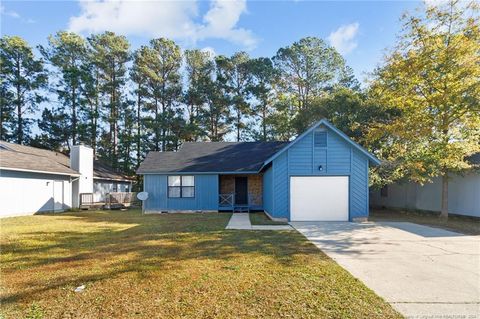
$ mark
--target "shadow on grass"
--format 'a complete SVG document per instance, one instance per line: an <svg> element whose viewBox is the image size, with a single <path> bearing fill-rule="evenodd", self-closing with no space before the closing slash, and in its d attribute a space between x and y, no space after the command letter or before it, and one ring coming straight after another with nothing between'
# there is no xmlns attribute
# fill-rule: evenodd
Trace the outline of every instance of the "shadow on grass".
<svg viewBox="0 0 480 319"><path fill-rule="evenodd" d="M177 214L143 215L139 211L115 212L93 212L67 213L42 216L55 216L49 222L59 224L48 231L39 226L37 231L35 225L28 225L28 231L19 231L6 240L2 238L2 269L4 280L15 280L14 277L21 274L25 277L17 283L17 287L12 291L2 294L1 303L7 304L29 299L37 293L61 287L71 288L83 283L90 283L116 277L122 274L132 272L144 276L150 271L156 271L173 267L181 267L184 261L205 259L223 261L254 254L258 256L267 256L277 262L288 266L298 254L318 254L317 250L297 232L285 231L233 231L224 229L231 214ZM46 281L44 274L51 278ZM36 222L43 222L36 219L31 219Z"/></svg>
<svg viewBox="0 0 480 319"><path fill-rule="evenodd" d="M372 209L369 220L374 221L388 222L392 221L397 222L409 222L443 229L467 235L480 235L480 217L465 216L452 214L449 214L448 220L441 219L439 213L426 211L416 211L397 209Z"/></svg>

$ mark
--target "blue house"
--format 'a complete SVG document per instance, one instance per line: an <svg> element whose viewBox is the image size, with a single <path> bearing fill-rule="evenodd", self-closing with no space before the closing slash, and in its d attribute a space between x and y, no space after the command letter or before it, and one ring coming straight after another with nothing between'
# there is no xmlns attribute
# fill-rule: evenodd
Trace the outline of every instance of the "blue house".
<svg viewBox="0 0 480 319"><path fill-rule="evenodd" d="M272 218L293 221L352 221L366 219L369 213L368 184L370 165L379 165L379 160L327 121L321 120L291 142L206 142L184 143L178 152L150 152L136 173L144 176L144 190L150 194L144 205L145 212L198 211L240 211L263 210Z"/></svg>

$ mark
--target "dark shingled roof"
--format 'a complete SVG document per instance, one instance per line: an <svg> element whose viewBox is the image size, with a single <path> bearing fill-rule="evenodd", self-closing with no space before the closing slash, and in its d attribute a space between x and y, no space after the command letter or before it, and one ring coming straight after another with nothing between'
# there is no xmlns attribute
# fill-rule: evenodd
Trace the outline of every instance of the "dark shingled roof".
<svg viewBox="0 0 480 319"><path fill-rule="evenodd" d="M120 173L114 171L113 168L106 164L98 160L94 160L93 166L94 170L93 172L94 178L95 179L117 180L131 180L134 179L130 177Z"/></svg>
<svg viewBox="0 0 480 319"><path fill-rule="evenodd" d="M53 173L62 175L66 175L75 176L80 174L78 172L62 164L47 157L42 156L38 155L20 152L10 150L0 149L0 168L4 169L43 172Z"/></svg>
<svg viewBox="0 0 480 319"><path fill-rule="evenodd" d="M7 169L14 169L34 171L57 173L69 175L78 175L78 172L70 168L70 162L69 157L62 153L28 146L5 142L0 140L0 167ZM94 178L113 180L129 180L130 178L120 173L115 172L111 167L97 160L94 160Z"/></svg>
<svg viewBox="0 0 480 319"><path fill-rule="evenodd" d="M289 142L188 142L183 144L179 151L175 152L149 152L147 156L137 171L138 174L161 173L188 172L197 173L222 172L254 172L258 171L266 160L285 146Z"/></svg>

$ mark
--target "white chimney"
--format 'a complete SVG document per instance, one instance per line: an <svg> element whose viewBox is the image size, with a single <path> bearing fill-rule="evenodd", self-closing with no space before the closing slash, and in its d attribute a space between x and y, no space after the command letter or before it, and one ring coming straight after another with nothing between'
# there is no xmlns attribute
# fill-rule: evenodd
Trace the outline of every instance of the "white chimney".
<svg viewBox="0 0 480 319"><path fill-rule="evenodd" d="M80 194L85 193L93 193L93 149L89 147L82 145L76 145L72 147L70 154L70 167L74 170L78 171L81 175L78 179L74 180L72 186L72 205L74 208L78 208L80 204Z"/></svg>

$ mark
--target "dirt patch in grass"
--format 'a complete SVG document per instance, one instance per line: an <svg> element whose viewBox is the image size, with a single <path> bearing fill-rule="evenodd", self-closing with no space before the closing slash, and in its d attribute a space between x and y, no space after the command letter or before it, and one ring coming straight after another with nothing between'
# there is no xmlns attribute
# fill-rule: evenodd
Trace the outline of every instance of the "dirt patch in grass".
<svg viewBox="0 0 480 319"><path fill-rule="evenodd" d="M286 225L289 223L282 221L274 221L269 218L264 212L253 212L249 214L251 224L254 225Z"/></svg>
<svg viewBox="0 0 480 319"><path fill-rule="evenodd" d="M480 219L474 217L455 215L450 214L448 220L441 219L439 213L432 212L410 211L391 209L378 209L370 211L369 220L374 221L393 221L410 222L435 227L470 235L480 235Z"/></svg>
<svg viewBox="0 0 480 319"><path fill-rule="evenodd" d="M390 306L306 240L299 233L292 231L240 231L224 230L231 214L174 214L142 215L138 211L86 212L1 219L1 317L8 318L278 318L397 318L401 317ZM86 285L82 293L73 292L79 285Z"/></svg>

